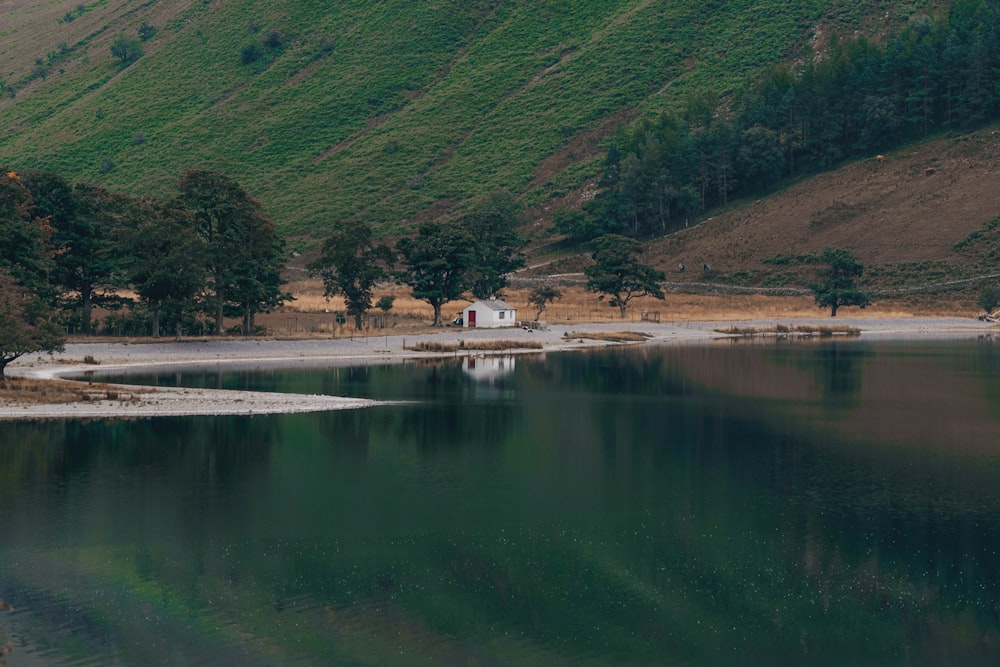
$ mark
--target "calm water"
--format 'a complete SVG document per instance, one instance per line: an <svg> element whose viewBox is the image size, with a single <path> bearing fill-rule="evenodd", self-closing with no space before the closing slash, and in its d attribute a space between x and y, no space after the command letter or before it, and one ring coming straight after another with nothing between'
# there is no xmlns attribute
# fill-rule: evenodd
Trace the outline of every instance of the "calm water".
<svg viewBox="0 0 1000 667"><path fill-rule="evenodd" d="M988 342L886 344L848 343L633 349L479 361L471 371L460 362L154 378L160 382L414 400L408 405L308 415L0 424L0 596L15 608L0 612L0 644L13 643L7 664L360 665L1000 665L1000 347Z"/></svg>

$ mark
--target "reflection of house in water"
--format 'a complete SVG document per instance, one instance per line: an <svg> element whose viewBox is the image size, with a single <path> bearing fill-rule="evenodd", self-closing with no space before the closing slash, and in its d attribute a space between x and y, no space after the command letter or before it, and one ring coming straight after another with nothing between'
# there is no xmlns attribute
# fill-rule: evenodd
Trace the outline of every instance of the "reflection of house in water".
<svg viewBox="0 0 1000 667"><path fill-rule="evenodd" d="M465 373L478 381L492 381L512 372L515 367L515 360L513 356L507 355L498 355L494 356L470 356L463 359L462 368Z"/></svg>

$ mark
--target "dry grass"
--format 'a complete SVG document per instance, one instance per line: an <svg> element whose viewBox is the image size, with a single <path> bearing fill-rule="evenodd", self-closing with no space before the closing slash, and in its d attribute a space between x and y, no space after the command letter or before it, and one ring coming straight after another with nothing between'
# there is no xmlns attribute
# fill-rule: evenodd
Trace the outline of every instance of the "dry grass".
<svg viewBox="0 0 1000 667"><path fill-rule="evenodd" d="M810 296L784 296L668 293L664 301L649 297L637 298L632 301L624 321L642 322L642 313L659 314L660 322L717 321L789 317L823 317L829 314L828 309L817 307ZM622 321L616 308L599 301L596 294L586 291L583 286L560 286L563 296L546 307L539 319L551 324ZM846 317L905 317L935 315L971 316L966 310L951 308L938 300L922 301L880 300L864 310L847 308L842 311ZM320 279L306 278L289 283L288 288L296 297L296 301L286 304L285 313L328 313L345 308L340 297L324 297ZM413 298L407 286L387 284L376 290L375 299L388 295L395 298L392 312L403 321L430 323L433 311L427 303ZM503 299L517 309L520 320L534 320L536 310L528 301L529 289L507 289ZM468 304L469 300L456 300L445 305L442 310L446 320L452 319Z"/></svg>
<svg viewBox="0 0 1000 667"><path fill-rule="evenodd" d="M75 402L108 400L117 401L132 401L137 400L136 394L144 392L137 388L123 392L120 387L99 383L89 383L61 380L40 380L20 378L7 378L0 382L0 404L12 405L62 404Z"/></svg>
<svg viewBox="0 0 1000 667"><path fill-rule="evenodd" d="M781 336L794 336L809 337L813 336L830 337L837 335L858 336L862 333L859 328L845 325L837 326L819 326L803 325L791 326L780 324L770 327L731 327L716 329L716 332L725 334L748 337Z"/></svg>
<svg viewBox="0 0 1000 667"><path fill-rule="evenodd" d="M413 351L436 352L477 351L506 351L518 349L543 349L543 344L537 341L522 341L504 340L482 341L462 341L456 344L431 341L422 341L404 348Z"/></svg>
<svg viewBox="0 0 1000 667"><path fill-rule="evenodd" d="M755 295L706 295L668 294L664 301L649 297L634 299L630 305L625 321L641 321L643 312L658 313L661 322L700 320L726 320L765 317L814 316L824 313L806 297L771 297ZM607 322L621 321L617 309L597 300L597 295L586 291L582 286L565 286L560 288L563 296L546 307L539 319L549 323ZM326 314L345 309L342 297L324 297L322 282L318 279L306 278L291 282L286 286L297 298L274 317L292 314ZM393 313L403 322L431 322L433 309L425 302L413 298L407 286L387 284L376 290L375 299L388 295L394 297ZM508 289L503 299L518 310L519 320L532 320L537 312L528 302L529 289ZM448 321L457 316L470 301L456 300L446 304L441 310Z"/></svg>
<svg viewBox="0 0 1000 667"><path fill-rule="evenodd" d="M564 339L583 339L598 340L612 342L641 342L647 340L651 335L644 332L623 331L619 332L575 332L568 332L564 334Z"/></svg>
<svg viewBox="0 0 1000 667"><path fill-rule="evenodd" d="M663 301L649 297L634 299L624 321L619 317L617 309L597 300L597 295L586 291L581 285L559 287L563 296L544 310L539 320L545 324L579 324L591 322L641 322L645 312L650 320L664 323L818 317L828 317L829 310L817 308L810 297L789 297L783 296L669 293ZM320 337L375 336L386 333L413 334L441 331L430 327L434 312L427 303L413 298L408 287L386 283L374 292L376 299L387 295L395 298L387 329L367 328L360 332L355 329L353 319L342 325L335 323L334 312L346 310L341 297L325 297L321 279L304 277L289 282L286 287L297 298L276 312L258 314L257 322L269 337L285 339L310 339ZM850 317L876 317L950 316L969 317L976 314L958 304L924 295L910 300L878 301L867 309L845 308L843 314ZM519 319L526 322L534 319L536 311L528 302L529 289L508 289L504 296L505 301L518 310ZM446 303L442 310L445 321L450 322L469 303L468 299ZM110 341L147 340L115 337L88 337L88 341ZM100 316L107 314L102 311L94 314Z"/></svg>

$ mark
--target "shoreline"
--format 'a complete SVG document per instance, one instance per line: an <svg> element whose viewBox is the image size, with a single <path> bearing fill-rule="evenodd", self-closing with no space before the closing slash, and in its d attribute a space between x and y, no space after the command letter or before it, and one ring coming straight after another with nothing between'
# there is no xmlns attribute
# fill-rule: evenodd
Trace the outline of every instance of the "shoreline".
<svg viewBox="0 0 1000 667"><path fill-rule="evenodd" d="M517 328L489 329L446 329L432 333L296 340L256 339L191 340L141 343L69 343L60 355L30 354L8 366L7 377L40 380L68 379L88 383L106 376L134 372L182 370L186 368L219 368L232 369L332 367L493 354L470 349L445 352L422 352L405 349L421 342L530 341L541 348L512 348L508 353L525 354L597 348L615 345L706 344L735 337L716 330L732 327L762 329L780 324L817 327L848 326L861 330L861 340L916 340L978 338L1000 333L998 325L969 318L943 317L894 318L849 317L845 318L775 318L734 321L658 323L648 322L610 322L550 326L542 331ZM68 419L133 419L166 416L204 416L282 414L374 407L392 402L332 396L226 390L108 385L114 391L97 392L91 399L67 403L0 402L0 421ZM646 340L640 343L623 343L587 338L585 334L627 332L645 334Z"/></svg>

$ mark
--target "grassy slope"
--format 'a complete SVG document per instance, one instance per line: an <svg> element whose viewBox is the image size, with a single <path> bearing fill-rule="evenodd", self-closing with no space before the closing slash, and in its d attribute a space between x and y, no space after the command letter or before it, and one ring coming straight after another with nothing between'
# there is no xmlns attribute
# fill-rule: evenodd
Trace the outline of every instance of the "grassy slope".
<svg viewBox="0 0 1000 667"><path fill-rule="evenodd" d="M320 2L96 0L70 22L61 19L79 3L5 0L0 25L0 76L17 94L0 96L0 163L20 168L46 168L129 192L166 194L185 168L214 167L236 177L258 195L289 235L321 237L325 220L346 216L366 217L391 231L416 218L445 214L483 192L508 187L528 204L538 204L578 188L599 171L599 154L592 150L568 151L578 138L611 131L622 120L672 104L691 87L726 91L756 69L801 51L816 25L848 30L875 14L899 21L927 2L801 0L792 8L776 0L690 3L682 0L591 0L580 3L447 0L432 2ZM132 37L142 20L159 28L142 59L121 71L108 47L120 33ZM282 34L284 46L251 65L241 64L240 51L274 29ZM28 80L38 60L48 64L46 79ZM563 154L554 170L550 158Z"/></svg>

